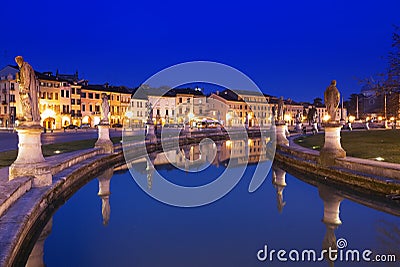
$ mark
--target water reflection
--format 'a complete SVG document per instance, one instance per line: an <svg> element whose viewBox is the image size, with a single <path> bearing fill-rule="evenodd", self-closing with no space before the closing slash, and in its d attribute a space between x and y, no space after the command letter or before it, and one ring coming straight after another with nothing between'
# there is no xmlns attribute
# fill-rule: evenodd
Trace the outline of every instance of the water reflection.
<svg viewBox="0 0 400 267"><path fill-rule="evenodd" d="M282 213L283 208L286 204L283 199L283 192L286 186L287 186L286 181L286 172L275 164L273 164L272 169L272 183L276 189L277 208L278 208L279 213Z"/></svg>
<svg viewBox="0 0 400 267"><path fill-rule="evenodd" d="M332 250L337 250L337 239L335 234L335 230L342 224L340 217L340 205L343 199L336 190L329 187L325 185L319 184L318 189L320 198L323 200L324 208L323 217L322 221L326 227L326 232L322 244L322 249L327 251ZM325 254L327 260L330 266L334 266L334 262ZM336 256L337 254L336 252L331 255Z"/></svg>
<svg viewBox="0 0 400 267"><path fill-rule="evenodd" d="M392 204L373 199L369 194L365 197L324 184L320 184L311 176L296 174L294 178L290 169L275 163L272 167L272 185L265 186L255 194L250 194L242 188L221 201L198 209L179 209L166 206L145 198L139 199L140 191L127 195L122 186L117 191L113 184L113 206L126 207L127 203L141 203L127 212L117 224L117 211L110 222L110 183L114 183L119 177L111 181L113 174L112 168L98 176L98 194L102 202L103 225L110 223L107 228L119 237L127 235L127 241L120 241L132 251L140 251L134 256L139 258L143 255L139 266L157 266L161 264L146 264L153 261L143 259L153 254L144 248L149 243L153 246L161 245L166 254L175 255L179 253L183 255L189 254L204 247L204 243L208 244L210 256L200 253L194 257L204 257L196 266L207 266L203 260L209 257L214 262L221 262L220 255L225 261L229 255L248 261L261 243L273 244L282 239L283 232L274 230L279 228L278 222L284 224L288 242L282 245L291 248L293 240L301 240L301 232L305 233L309 239L295 245L308 247L315 240L316 250L325 249L337 249L337 233L345 230L348 237L359 230L363 233L362 240L351 240L351 245L357 248L368 248L372 243L364 243L364 238L369 241L377 235L373 242L386 253L397 253L399 258L400 236L400 224L390 221L395 217L382 213L378 222L374 224L376 231L372 233L364 224L373 223L374 216L370 215L368 223L364 217L350 216L353 211L359 209L359 205L345 213L346 217L340 214L341 204L345 212L343 201L349 199L378 210L398 215L399 211L398 204ZM168 153L168 159L174 159L176 164L190 169L208 163L213 164L212 172L218 172L227 161L232 161L236 164L241 164L246 157L251 163L269 159L266 151L268 142L256 138L246 140L233 140L211 144L186 146L163 153L151 153L148 158L142 158L130 163L139 166L147 182L148 190L157 189L153 175L156 170L163 169L185 180L191 180L189 175L183 175L168 163L166 153ZM51 231L52 221L51 219L37 241L27 263L27 266L43 266L43 251L44 241ZM259 211L259 202L267 196L274 212L263 213ZM237 241L234 247L221 248L209 244L231 239ZM271 227L260 226L247 233L247 220L256 226L258 222L269 222ZM235 265L231 262L221 266L258 266L259 262ZM363 208L361 215L374 214L375 210ZM299 224L299 210L305 218L314 218L304 220L304 224ZM193 243L185 243L187 234L193 239ZM326 258L326 263L333 267L335 263ZM179 258L162 254L164 259ZM299 180L295 177L312 184L314 188ZM56 222L62 224L70 225L60 219ZM277 262L267 264L271 266L280 266ZM206 222L210 220L218 220L217 224ZM351 227L350 217L357 227ZM311 195L304 192L315 192L314 199ZM100 231L96 227L86 231ZM316 226L321 225L321 230L315 231ZM346 220L343 228L341 217ZM208 177L199 175L200 180ZM284 215L277 215L285 209ZM254 206L257 212L251 213ZM152 232L160 227L161 231ZM251 251L245 252L250 245ZM300 202L298 210L294 208ZM257 194L264 194L258 199ZM64 240L57 240L58 245ZM211 251L221 251L215 254ZM201 237L195 236L200 232ZM135 240L130 239L134 234ZM318 221L322 217L322 224ZM124 234L133 229L129 234ZM133 180L129 180L130 186ZM185 250L187 245L189 251Z"/></svg>
<svg viewBox="0 0 400 267"><path fill-rule="evenodd" d="M46 266L44 262L44 247L45 241L50 234L52 229L53 224L53 220L51 217L43 229L31 252L26 264L26 267L42 267Z"/></svg>
<svg viewBox="0 0 400 267"><path fill-rule="evenodd" d="M103 225L108 225L110 217L111 210L109 201L110 193L111 195L110 188L110 181L113 175L114 169L115 168L110 168L108 169L98 176L99 188L98 195L101 199L102 203L102 209L101 207L103 221Z"/></svg>

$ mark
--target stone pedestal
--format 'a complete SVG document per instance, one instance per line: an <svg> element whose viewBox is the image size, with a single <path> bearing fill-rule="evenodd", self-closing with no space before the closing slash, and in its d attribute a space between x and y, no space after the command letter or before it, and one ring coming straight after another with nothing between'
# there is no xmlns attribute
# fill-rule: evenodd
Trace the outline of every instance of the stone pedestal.
<svg viewBox="0 0 400 267"><path fill-rule="evenodd" d="M342 126L338 123L327 123L323 125L325 129L325 141L324 146L320 152L320 163L325 166L330 166L334 165L336 158L342 158L346 157L346 151L341 147L340 138L340 133Z"/></svg>
<svg viewBox="0 0 400 267"><path fill-rule="evenodd" d="M157 141L157 137L155 133L155 127L153 123L152 122L148 122L146 125L147 132L146 135L145 140L149 140L150 143L156 143Z"/></svg>
<svg viewBox="0 0 400 267"><path fill-rule="evenodd" d="M98 125L98 139L95 145L96 148L100 148L102 149L104 153L113 153L114 151L113 144L111 140L110 141L109 131L110 125L108 124L102 124L102 123Z"/></svg>
<svg viewBox="0 0 400 267"><path fill-rule="evenodd" d="M286 127L287 127L285 122L283 121L279 121L275 123L276 127L276 138L277 144L282 145L289 146L289 142L287 138L286 137Z"/></svg>
<svg viewBox="0 0 400 267"><path fill-rule="evenodd" d="M41 146L41 138L42 126L35 124L37 125L23 126L17 127L16 130L18 134L19 143L18 144L18 155L16 160L9 168L9 180L19 177L34 176L32 187L38 187L51 185L52 181L52 175L50 169L43 156Z"/></svg>

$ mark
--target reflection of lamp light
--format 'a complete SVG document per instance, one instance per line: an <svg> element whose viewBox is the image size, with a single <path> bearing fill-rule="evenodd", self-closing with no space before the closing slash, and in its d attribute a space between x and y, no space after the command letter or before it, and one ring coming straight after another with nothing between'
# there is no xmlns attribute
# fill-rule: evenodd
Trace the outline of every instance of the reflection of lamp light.
<svg viewBox="0 0 400 267"><path fill-rule="evenodd" d="M248 116L248 120L252 119L252 113L249 113Z"/></svg>
<svg viewBox="0 0 400 267"><path fill-rule="evenodd" d="M194 117L194 114L193 113L189 113L188 116L191 121Z"/></svg>
<svg viewBox="0 0 400 267"><path fill-rule="evenodd" d="M370 119L370 117L366 117L366 121L369 121Z"/></svg>
<svg viewBox="0 0 400 267"><path fill-rule="evenodd" d="M89 116L85 116L82 120L83 125L84 124L88 124L89 122Z"/></svg>
<svg viewBox="0 0 400 267"><path fill-rule="evenodd" d="M226 119L228 122L232 117L229 112L228 114L227 112Z"/></svg>
<svg viewBox="0 0 400 267"><path fill-rule="evenodd" d="M390 119L391 121L395 121L393 120L396 118L392 117Z"/></svg>
<svg viewBox="0 0 400 267"><path fill-rule="evenodd" d="M329 116L331 115L326 114L328 115L326 115L323 117L323 121L325 121L325 122L329 121L331 117Z"/></svg>

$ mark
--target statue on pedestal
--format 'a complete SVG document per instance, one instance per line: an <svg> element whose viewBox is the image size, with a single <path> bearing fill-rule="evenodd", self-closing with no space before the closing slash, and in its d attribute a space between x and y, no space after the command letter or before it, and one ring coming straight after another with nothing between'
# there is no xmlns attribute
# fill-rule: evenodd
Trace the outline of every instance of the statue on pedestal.
<svg viewBox="0 0 400 267"><path fill-rule="evenodd" d="M283 105L284 107L284 101L282 95L279 99L278 104L277 113L277 117L278 121L280 121L284 120L284 110Z"/></svg>
<svg viewBox="0 0 400 267"><path fill-rule="evenodd" d="M21 70L17 74L16 80L19 85L19 92L22 108L23 118L19 118L25 122L33 122L33 124L40 124L39 100L39 84L34 71L30 64L24 61L23 56L16 56L15 60Z"/></svg>
<svg viewBox="0 0 400 267"><path fill-rule="evenodd" d="M327 87L324 94L324 99L327 110L327 112L330 117L330 121L336 121L336 112L338 108L340 100L340 94L337 88L336 87L336 80L332 80L330 86Z"/></svg>
<svg viewBox="0 0 400 267"><path fill-rule="evenodd" d="M108 116L109 114L109 108L108 97L106 93L102 93L101 96L102 100L101 111L101 123L104 124L108 124L109 122Z"/></svg>

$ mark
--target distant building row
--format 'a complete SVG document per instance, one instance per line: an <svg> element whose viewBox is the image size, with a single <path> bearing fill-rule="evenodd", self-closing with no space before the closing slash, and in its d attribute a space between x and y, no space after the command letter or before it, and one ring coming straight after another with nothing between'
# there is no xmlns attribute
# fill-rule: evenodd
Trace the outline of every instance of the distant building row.
<svg viewBox="0 0 400 267"><path fill-rule="evenodd" d="M78 73L72 75L58 74L58 72L54 75L50 72L35 72L40 84L40 97L39 104L42 126L48 129L58 129L72 124L78 126L85 124L95 127L100 121L101 93L108 93L110 108L109 120L112 124L123 124L127 127L142 127L147 121L147 106L151 103L153 110L152 118L155 124L190 123L193 127L204 121L217 121L226 126L233 126L246 125L250 127L257 126L269 126L273 120L273 106L277 107L278 99L272 96L243 90L225 90L221 92L216 92L206 96L201 89L185 88L181 89L153 88L143 85L140 89L130 89L124 86L98 85L89 84L87 80L79 80ZM0 127L14 127L21 112L18 83L16 83L16 75L19 69L14 66L7 66L0 70ZM307 103L297 103L290 100L285 100L285 119L289 124L294 125L298 113L305 115L312 106ZM325 106L316 107L320 123L326 112ZM343 117L343 114L338 113L338 117Z"/></svg>

